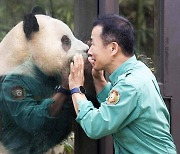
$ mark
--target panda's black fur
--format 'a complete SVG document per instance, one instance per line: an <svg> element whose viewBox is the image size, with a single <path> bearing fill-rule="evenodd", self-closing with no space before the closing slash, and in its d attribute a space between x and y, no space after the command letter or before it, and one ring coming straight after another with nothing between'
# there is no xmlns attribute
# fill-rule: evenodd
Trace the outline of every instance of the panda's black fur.
<svg viewBox="0 0 180 154"><path fill-rule="evenodd" d="M65 139L66 139L72 130L72 122L73 122L75 118L75 114L72 102L70 96L64 106L63 111L60 115L65 117L61 118L61 122L56 121L50 125L48 129L46 127L42 128L42 132L35 132L37 138L33 138L33 144L31 140L30 143L30 151L26 151L32 153L38 153L39 149L42 149L39 151L43 152L47 151L61 142ZM40 26L34 12L29 14L25 15L23 23L23 28L24 34L28 42L32 43L33 38L32 35L40 31ZM34 68L29 65L28 66L26 61L21 61L23 62L18 65L20 66L17 66L18 70L16 73L18 76L19 70L22 74L20 75L26 75L26 70L30 69L29 73L31 74L31 70ZM6 77L6 76L9 72L8 72L3 75L3 77L1 82L1 84ZM19 151L16 149L11 149L12 151L10 152L15 153ZM10 72L13 72L16 68L17 67L10 69ZM65 44L67 44L68 45L66 40L65 39ZM51 76L52 81L53 80L53 76ZM63 41L61 39L62 43L63 45ZM22 69L18 69L20 68L24 68ZM43 146L41 146L42 144L43 142ZM9 150L8 148L7 146L7 150ZM19 38L23 38L23 35L22 37ZM21 150L20 148L19 153ZM56 83L59 84L59 82ZM8 34L9 35L12 33Z"/></svg>
<svg viewBox="0 0 180 154"><path fill-rule="evenodd" d="M36 139L34 140L34 144L32 150L31 148L31 153L35 153L35 152L39 147L40 143L44 141L44 143L49 145L44 147L43 152L47 151L49 148L53 147L65 139L72 130L72 122L73 122L75 118L75 114L72 103L70 103L72 98L68 98L67 102L69 102L64 107L64 115L68 115L62 119L61 123L59 123L55 122L50 125L50 131L48 131L46 127L44 127L42 132L38 134ZM33 36L40 32L40 26L43 26L38 23L37 17L35 16L36 12L32 12L32 13L25 15L23 23L23 29L24 33L20 32L22 33L20 39L24 38L23 39L23 41L25 45L26 46L21 48L28 50L25 43L30 43L32 46L34 37ZM94 101L92 102L97 102L95 96L96 96L93 84L93 82L91 74L91 65L86 60L85 67L85 74L86 78L85 79L85 86L87 90L87 94L88 99ZM64 34L63 34L60 40L62 44L62 48L67 54L69 51L69 49L72 45L72 40L67 40L70 39L68 35ZM25 71L29 69L26 67L26 61L29 57L29 54L26 59L25 57L22 61L16 63L22 67L20 68L26 68L22 70L22 74L27 73L29 76L29 72L31 74L31 69L30 67L29 71ZM63 70L68 69L67 67L63 65ZM3 45L7 45L8 39L7 39ZM20 30L21 25L19 25L18 30ZM2 46L3 50L7 46ZM10 72L15 69L14 68L10 69ZM96 103L95 106L98 107L98 103ZM5 72L3 76L7 76ZM53 81L53 76L54 74L51 75ZM12 36L12 33L8 34ZM13 42L15 40L9 40ZM14 50L13 46L11 50ZM78 52L81 49L77 49ZM13 53L11 57L14 57ZM37 10L38 14L40 13ZM63 48L63 44L65 45ZM78 45L77 43L77 47L79 47ZM86 46L86 50L88 49ZM1 53L1 49L0 47L0 51ZM52 46L52 44L49 45ZM49 63L49 61L46 62ZM8 65L8 63L5 64ZM25 40L24 37L25 35ZM74 52L74 47L73 50ZM67 80L67 75L66 78ZM62 128L60 129L57 128Z"/></svg>
<svg viewBox="0 0 180 154"><path fill-rule="evenodd" d="M24 16L23 29L27 39L30 39L31 37L32 32L36 32L39 31L39 25L35 16L33 16L35 15L31 13L29 14L28 14Z"/></svg>

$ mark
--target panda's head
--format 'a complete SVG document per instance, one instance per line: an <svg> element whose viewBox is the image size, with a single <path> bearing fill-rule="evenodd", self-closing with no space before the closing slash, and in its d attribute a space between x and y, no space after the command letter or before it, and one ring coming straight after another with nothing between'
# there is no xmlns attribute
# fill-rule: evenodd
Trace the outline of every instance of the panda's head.
<svg viewBox="0 0 180 154"><path fill-rule="evenodd" d="M0 71L0 75L5 74L10 71L15 67L31 59L41 70L47 74L52 75L55 73L61 72L62 70L69 71L69 64L73 57L75 53L79 53L84 54L84 58L88 54L84 51L87 51L89 47L81 41L76 38L75 37L70 29L66 24L59 20L45 15L37 15L29 14L24 17L24 21L16 25L5 37L0 44L0 62L1 60L0 67L1 67Z"/></svg>
<svg viewBox="0 0 180 154"><path fill-rule="evenodd" d="M86 56L86 51L88 50L88 46L81 41L76 38L75 37L70 29L66 24L59 20L50 17L45 15L38 15L34 16L33 14L29 14L25 16L23 23L23 27L25 35L27 40L28 46L28 48L32 54L32 57L35 63L46 73L51 73L49 74L56 73L62 70L68 70L69 68L69 64L73 57L75 53L80 53Z"/></svg>

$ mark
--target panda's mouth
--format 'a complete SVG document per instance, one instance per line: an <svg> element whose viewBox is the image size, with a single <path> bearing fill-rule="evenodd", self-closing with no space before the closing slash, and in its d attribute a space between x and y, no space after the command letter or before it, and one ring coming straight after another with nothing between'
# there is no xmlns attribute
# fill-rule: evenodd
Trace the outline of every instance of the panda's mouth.
<svg viewBox="0 0 180 154"><path fill-rule="evenodd" d="M85 52L84 54L82 54L84 61L87 61L88 60L88 56ZM74 64L74 57L73 55L70 59L69 57L69 65L72 61Z"/></svg>

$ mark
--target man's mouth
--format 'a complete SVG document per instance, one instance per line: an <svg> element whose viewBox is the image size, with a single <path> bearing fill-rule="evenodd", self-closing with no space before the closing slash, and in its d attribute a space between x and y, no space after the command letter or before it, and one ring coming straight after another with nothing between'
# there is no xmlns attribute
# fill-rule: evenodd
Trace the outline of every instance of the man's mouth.
<svg viewBox="0 0 180 154"><path fill-rule="evenodd" d="M96 60L92 58L92 62L95 62Z"/></svg>
<svg viewBox="0 0 180 154"><path fill-rule="evenodd" d="M95 66L96 59L93 57L91 56L93 55L88 55L88 61L92 64L90 65Z"/></svg>
<svg viewBox="0 0 180 154"><path fill-rule="evenodd" d="M93 55L88 54L88 59L92 59L90 60L95 61L97 60L91 56Z"/></svg>

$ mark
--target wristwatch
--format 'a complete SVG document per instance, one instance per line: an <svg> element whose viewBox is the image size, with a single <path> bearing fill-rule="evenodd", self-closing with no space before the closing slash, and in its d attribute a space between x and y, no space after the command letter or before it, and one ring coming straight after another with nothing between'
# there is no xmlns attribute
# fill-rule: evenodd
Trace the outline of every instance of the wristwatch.
<svg viewBox="0 0 180 154"><path fill-rule="evenodd" d="M75 93L86 94L86 91L84 87L82 86L78 87L76 87L70 90L71 94L71 95Z"/></svg>
<svg viewBox="0 0 180 154"><path fill-rule="evenodd" d="M66 95L71 95L71 94L70 90L68 90L64 88L60 85L55 87L55 92L60 93L62 93Z"/></svg>

